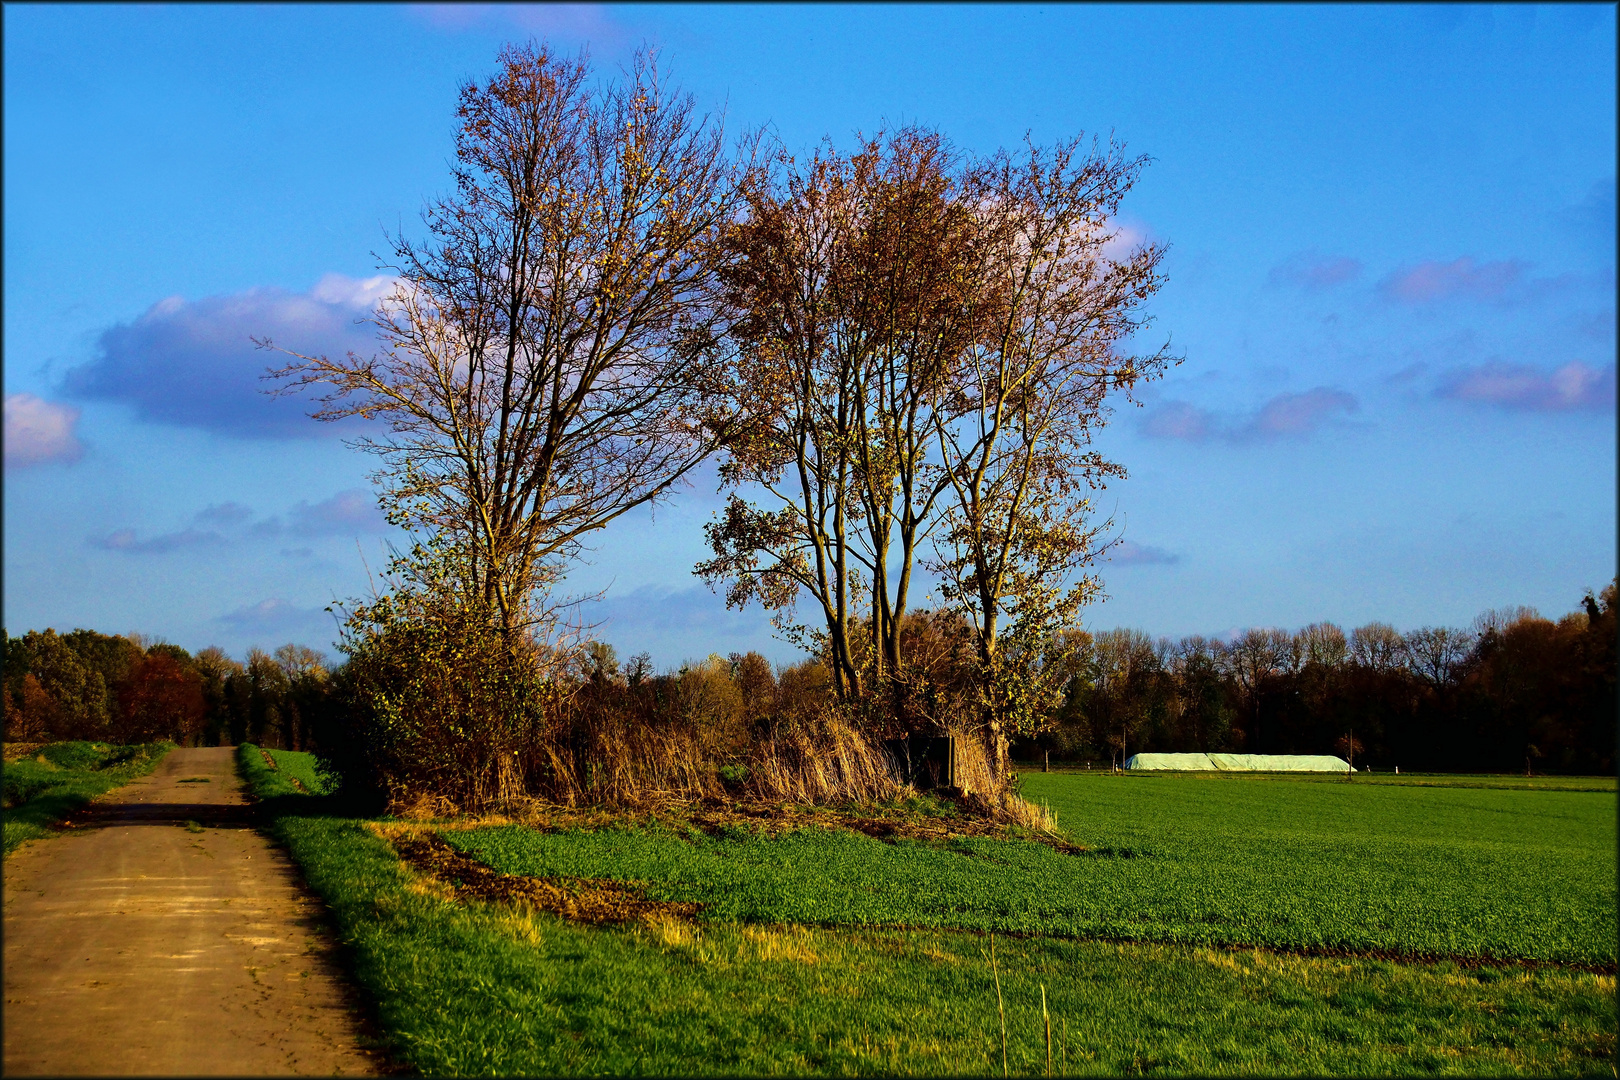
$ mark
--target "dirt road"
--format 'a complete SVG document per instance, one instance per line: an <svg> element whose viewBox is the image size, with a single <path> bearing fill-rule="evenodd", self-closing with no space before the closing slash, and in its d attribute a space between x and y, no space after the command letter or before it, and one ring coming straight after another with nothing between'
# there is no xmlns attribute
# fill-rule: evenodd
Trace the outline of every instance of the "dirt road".
<svg viewBox="0 0 1620 1080"><path fill-rule="evenodd" d="M28 844L4 861L4 1074L9 1075L255 1075L376 1073L381 1062L359 1046L360 1029L351 992L336 969L318 903L302 889L287 857L251 827L231 748L175 749L151 775L104 796L63 835Z"/></svg>

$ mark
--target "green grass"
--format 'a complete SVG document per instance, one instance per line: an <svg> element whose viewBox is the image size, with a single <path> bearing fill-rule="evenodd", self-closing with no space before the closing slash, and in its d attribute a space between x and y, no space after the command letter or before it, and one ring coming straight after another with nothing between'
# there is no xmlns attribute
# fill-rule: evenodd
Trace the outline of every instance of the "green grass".
<svg viewBox="0 0 1620 1080"><path fill-rule="evenodd" d="M306 793L313 794L323 794L327 789L326 779L319 774L316 756L310 753L284 750L267 750L276 763L278 771L302 784Z"/></svg>
<svg viewBox="0 0 1620 1080"><path fill-rule="evenodd" d="M1091 938L1426 957L1457 956L1610 965L1615 962L1615 800L1613 794L1340 784L1046 774L1028 778L1028 794L1050 804L1088 855L1067 855L1032 841L965 839L943 844L887 843L854 833L807 829L771 838L734 830L714 836L650 829L546 833L510 826L444 833L445 839L500 871L539 876L603 877L644 883L655 899L704 903L706 918L717 921L954 928Z"/></svg>
<svg viewBox="0 0 1620 1080"><path fill-rule="evenodd" d="M401 865L389 845L330 799L292 794L284 754L273 771L245 748L240 765L309 884L329 904L351 965L398 1060L428 1075L998 1073L1001 1068L1000 1030L987 936L943 929L824 927L717 920L589 927L503 905L453 902ZM1418 1074L1611 1075L1615 1025L1614 976L1548 968L1536 970L1294 956L1264 951L997 934L995 941L1008 1024L1009 1071L1025 1075L1045 1072L1040 1002L1044 983L1052 1022L1056 1073L1071 1075L1166 1074ZM703 841L640 834L655 852L709 846L732 853L762 841L741 835ZM980 856L934 852L936 857L972 865ZM1120 867L1152 861L1114 858L1094 861ZM597 839L628 840L638 834L611 830Z"/></svg>
<svg viewBox="0 0 1620 1080"><path fill-rule="evenodd" d="M1321 927L1322 943L1400 950L1612 964L1616 961L1616 798L1613 781L1594 778L1533 778L1528 789L1519 777L1401 777L1391 784L1194 774L1036 776L1026 777L1025 795L1050 806L1077 843L1098 848L1131 848L1150 853L1151 876L1125 890L1129 903L1181 905L1189 918L1222 918L1243 911L1262 913L1277 929L1276 943L1313 944L1311 927Z"/></svg>
<svg viewBox="0 0 1620 1080"><path fill-rule="evenodd" d="M255 744L243 743L238 746L237 757L238 768L248 783L250 789L258 798L273 798L286 795L321 794L326 791L326 785L318 773L316 756L310 753L282 750L262 749ZM264 754L269 754L275 764L274 769L264 761ZM293 779L304 785L303 791L294 783Z"/></svg>
<svg viewBox="0 0 1620 1080"><path fill-rule="evenodd" d="M62 820L97 796L149 773L174 745L170 743L139 744L126 746L87 742L67 742L43 745L33 757L4 763L0 775L3 786L3 851L7 856L24 842L50 836Z"/></svg>

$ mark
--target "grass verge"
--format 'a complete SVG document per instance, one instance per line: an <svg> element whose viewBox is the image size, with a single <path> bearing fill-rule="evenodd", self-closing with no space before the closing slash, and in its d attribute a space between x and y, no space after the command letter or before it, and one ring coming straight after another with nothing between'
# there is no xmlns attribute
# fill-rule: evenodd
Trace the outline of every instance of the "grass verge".
<svg viewBox="0 0 1620 1080"><path fill-rule="evenodd" d="M295 758L277 751L275 771L244 747L241 770L263 802L275 832L334 915L360 985L370 995L397 1060L425 1073L458 1075L867 1073L994 1074L1001 1070L1000 1030L987 935L940 929L829 928L716 920L694 922L654 911L622 925L586 926L516 903L458 900L455 882L418 875L402 863L377 824L349 817L331 799L298 794L285 777ZM1010 1072L1047 1073L1041 990L1052 1021L1052 1074L1386 1075L1431 1073L1610 1075L1615 1029L1614 976L1556 969L1525 970L1294 956L1264 951L997 935L995 943L1006 1013Z"/></svg>
<svg viewBox="0 0 1620 1080"><path fill-rule="evenodd" d="M256 793L261 785L269 785L263 789L272 795L295 794L323 794L326 790L326 782L319 772L315 756L310 753L264 748L251 744L242 744L238 750L238 760L244 770L250 767L257 771L253 774L258 780L250 780L250 785ZM244 752L249 760L242 765Z"/></svg>
<svg viewBox="0 0 1620 1080"><path fill-rule="evenodd" d="M8 856L23 842L52 835L60 821L98 796L152 771L174 743L119 745L91 742L63 742L30 747L28 756L6 761L0 767L0 779L3 783L3 827L3 852Z"/></svg>

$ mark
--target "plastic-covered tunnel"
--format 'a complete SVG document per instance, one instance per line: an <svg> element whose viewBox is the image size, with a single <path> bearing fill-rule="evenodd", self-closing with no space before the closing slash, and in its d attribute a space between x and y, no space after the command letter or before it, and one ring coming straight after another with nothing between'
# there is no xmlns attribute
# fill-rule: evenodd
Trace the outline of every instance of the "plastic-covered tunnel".
<svg viewBox="0 0 1620 1080"><path fill-rule="evenodd" d="M1239 771L1262 772L1335 772L1344 773L1356 771L1344 759L1330 755L1275 755L1220 753L1142 753L1129 757L1124 767L1129 770L1158 771Z"/></svg>

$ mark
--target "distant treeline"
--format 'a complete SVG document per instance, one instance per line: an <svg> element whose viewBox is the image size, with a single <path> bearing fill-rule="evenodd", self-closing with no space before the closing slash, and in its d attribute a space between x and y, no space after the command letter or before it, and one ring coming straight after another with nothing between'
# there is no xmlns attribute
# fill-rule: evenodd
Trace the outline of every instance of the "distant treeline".
<svg viewBox="0 0 1620 1080"><path fill-rule="evenodd" d="M1420 771L1613 773L1616 747L1616 588L1613 583L1556 622L1524 608L1487 612L1470 629L1426 628L1403 634L1380 622L1346 632L1326 622L1296 631L1252 629L1227 642L1194 636L1175 641L1125 629L1066 633L1067 692L1044 733L1016 745L1021 757L1048 752L1056 759L1116 759L1141 751L1350 752L1359 765ZM62 636L46 629L4 642L4 737L13 740L94 739L126 743L166 738L196 746L249 741L272 747L323 750L338 763L356 752L365 669L332 666L320 652L289 643L270 654L254 648L241 663L214 646L192 654L174 645L80 630ZM652 772L692 772L682 783L701 789L724 780L695 774L731 763L759 768L797 750L781 740L832 699L831 676L815 658L775 670L759 653L713 656L658 675L644 653L621 665L610 645L585 647L572 677L545 692L567 699L547 712L571 760L554 765L584 777L581 794L610 796L625 746L647 744ZM907 644L921 659L929 642L952 637L942 615L909 616ZM931 683L948 686L959 662L957 648L935 648ZM435 767L437 738L414 742L412 770Z"/></svg>
<svg viewBox="0 0 1620 1080"><path fill-rule="evenodd" d="M1329 622L1294 631L1252 629L1228 642L1193 636L1174 641L1124 629L1083 636L1064 704L1049 731L1016 747L1025 758L1047 752L1055 758L1113 760L1138 752L1239 751L1259 753L1337 753L1344 757L1354 737L1356 764L1415 771L1612 773L1616 767L1616 588L1613 583L1555 622L1526 607L1486 612L1469 629L1425 628L1403 635L1387 624L1373 623L1347 633Z"/></svg>
<svg viewBox="0 0 1620 1080"><path fill-rule="evenodd" d="M332 707L331 680L325 656L314 650L289 643L270 654L254 648L241 663L214 646L192 654L178 646L133 635L114 636L83 629L60 635L49 629L12 637L0 630L4 654L4 731L7 741L91 740L130 743L167 739L187 745L215 745L250 741L278 748L303 749L311 745L316 713Z"/></svg>

